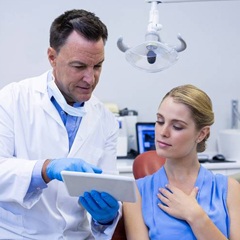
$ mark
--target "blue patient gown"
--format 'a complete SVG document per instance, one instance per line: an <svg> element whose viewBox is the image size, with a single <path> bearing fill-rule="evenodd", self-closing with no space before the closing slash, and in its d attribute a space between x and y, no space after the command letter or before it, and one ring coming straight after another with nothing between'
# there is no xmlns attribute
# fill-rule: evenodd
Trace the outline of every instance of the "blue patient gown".
<svg viewBox="0 0 240 240"><path fill-rule="evenodd" d="M182 220L177 219L169 215L160 209L157 204L161 201L157 197L159 187L160 188L164 188L168 181L164 166L154 174L137 180L138 188L142 197L142 210L144 218L144 221L149 230L149 236L151 240L195 240L196 238L187 222ZM199 172L195 185L199 188L197 199L198 202L221 232L228 238L229 236L229 232L230 220L226 202L227 196L227 192L228 180L226 176L219 174L214 175L212 172L201 166Z"/></svg>

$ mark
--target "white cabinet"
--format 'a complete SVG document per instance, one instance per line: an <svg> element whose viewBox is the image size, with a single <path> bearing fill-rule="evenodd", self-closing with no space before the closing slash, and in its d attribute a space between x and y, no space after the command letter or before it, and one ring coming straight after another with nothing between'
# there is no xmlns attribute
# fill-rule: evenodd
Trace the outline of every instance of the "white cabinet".
<svg viewBox="0 0 240 240"><path fill-rule="evenodd" d="M133 160L131 159L118 159L117 162L117 167L120 174L121 175L129 176L133 176L132 172L132 168Z"/></svg>
<svg viewBox="0 0 240 240"><path fill-rule="evenodd" d="M201 164L208 169L213 171L215 173L220 173L226 175L231 175L240 172L240 162L225 162L221 163L207 163Z"/></svg>

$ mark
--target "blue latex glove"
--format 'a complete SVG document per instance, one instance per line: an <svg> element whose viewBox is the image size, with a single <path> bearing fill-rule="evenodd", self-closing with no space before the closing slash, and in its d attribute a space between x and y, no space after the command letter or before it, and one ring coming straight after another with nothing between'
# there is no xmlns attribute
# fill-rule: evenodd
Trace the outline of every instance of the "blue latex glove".
<svg viewBox="0 0 240 240"><path fill-rule="evenodd" d="M46 173L47 175L51 180L56 179L60 181L63 181L61 174L61 171L65 170L68 171L84 172L97 173L102 173L102 171L101 169L78 158L64 158L60 159L55 159L51 160L46 169Z"/></svg>
<svg viewBox="0 0 240 240"><path fill-rule="evenodd" d="M82 205L91 215L94 220L101 224L110 224L114 220L117 215L119 209L119 205L117 200L109 194L105 192L100 192L93 190L90 192L85 192L84 195L79 197L79 201Z"/></svg>

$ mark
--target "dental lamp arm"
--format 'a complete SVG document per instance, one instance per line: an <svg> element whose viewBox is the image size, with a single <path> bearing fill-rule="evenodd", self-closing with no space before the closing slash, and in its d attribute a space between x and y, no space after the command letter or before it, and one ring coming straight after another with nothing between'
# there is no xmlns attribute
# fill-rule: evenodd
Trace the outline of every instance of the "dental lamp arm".
<svg viewBox="0 0 240 240"><path fill-rule="evenodd" d="M123 52L125 52L130 48L128 46L123 43L123 39L124 38L120 37L117 42L117 45L119 49Z"/></svg>
<svg viewBox="0 0 240 240"><path fill-rule="evenodd" d="M180 40L180 45L174 48L177 52L180 52L185 50L187 46L186 42L184 41L180 34L179 33L177 38Z"/></svg>
<svg viewBox="0 0 240 240"><path fill-rule="evenodd" d="M158 33L157 32L162 29L162 25L160 24L159 23L159 13L157 7L158 3L160 3L160 1L151 1L151 8L150 12L148 28L147 31L150 32L154 32Z"/></svg>

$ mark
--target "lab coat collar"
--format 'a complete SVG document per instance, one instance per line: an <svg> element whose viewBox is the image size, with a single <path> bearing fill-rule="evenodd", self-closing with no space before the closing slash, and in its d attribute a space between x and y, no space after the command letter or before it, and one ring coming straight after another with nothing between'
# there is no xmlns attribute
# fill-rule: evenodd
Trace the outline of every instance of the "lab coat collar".
<svg viewBox="0 0 240 240"><path fill-rule="evenodd" d="M41 94L41 99L40 103L45 112L50 116L56 121L59 122L57 123L63 127L64 127L64 125L57 111L51 101L47 90L47 86L48 76L51 72L51 70L50 70L37 77L36 76L33 82L32 80L33 88L33 89Z"/></svg>

